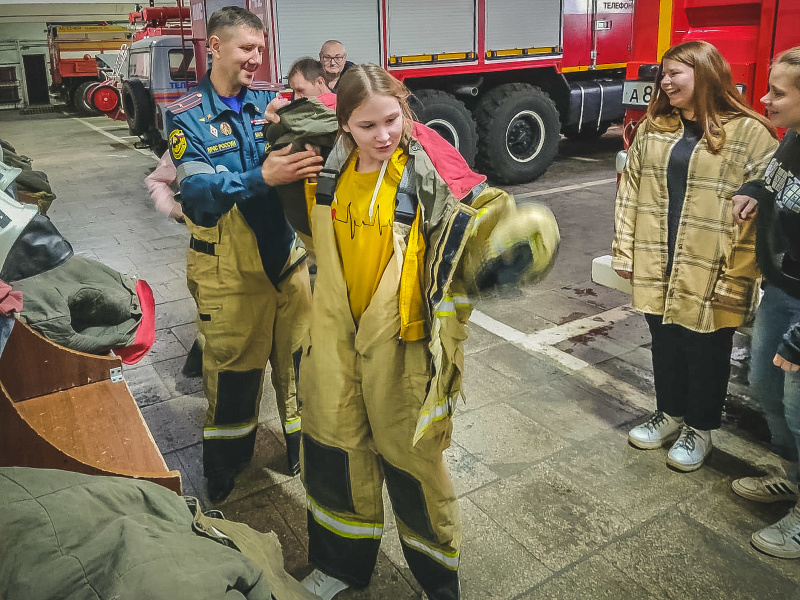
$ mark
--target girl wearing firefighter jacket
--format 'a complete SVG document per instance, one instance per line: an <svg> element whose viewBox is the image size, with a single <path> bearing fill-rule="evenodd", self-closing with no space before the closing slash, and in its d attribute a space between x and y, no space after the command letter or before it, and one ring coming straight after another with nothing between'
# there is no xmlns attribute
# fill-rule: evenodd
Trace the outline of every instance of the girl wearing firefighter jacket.
<svg viewBox="0 0 800 600"><path fill-rule="evenodd" d="M540 206L517 208L508 193L485 185L485 178L471 171L456 150L431 130L411 120L406 88L377 65L365 64L351 67L339 82L336 115L340 134L315 185L307 184L310 225L319 266L312 303L311 347L301 361L299 395L304 407L302 476L307 492L310 560L316 568L303 584L325 599L348 587L366 587L375 565L383 527L382 485L385 479L407 563L431 600L459 598L458 564L461 538L455 494L441 454L449 446L455 401L462 392L463 343L471 307L465 294L498 284L538 280L550 270L559 244L559 231L550 210ZM296 108L281 108L280 132L266 137L301 146L310 139L318 142L321 125L333 124L332 113L317 99L309 99Z"/></svg>

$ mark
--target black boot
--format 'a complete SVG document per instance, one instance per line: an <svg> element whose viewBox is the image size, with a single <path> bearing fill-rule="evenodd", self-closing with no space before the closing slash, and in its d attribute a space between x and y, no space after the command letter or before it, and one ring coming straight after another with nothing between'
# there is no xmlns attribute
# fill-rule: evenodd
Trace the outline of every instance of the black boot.
<svg viewBox="0 0 800 600"><path fill-rule="evenodd" d="M287 448L287 458L289 471L293 476L300 474L300 456L301 432L297 431L290 434L285 433L285 437Z"/></svg>
<svg viewBox="0 0 800 600"><path fill-rule="evenodd" d="M195 340L188 354L185 362L182 368L182 374L188 378L202 377L202 348L198 340Z"/></svg>
<svg viewBox="0 0 800 600"><path fill-rule="evenodd" d="M221 502L227 498L233 490L235 486L235 479L233 474L224 472L218 472L207 476L207 487L209 500L215 504Z"/></svg>

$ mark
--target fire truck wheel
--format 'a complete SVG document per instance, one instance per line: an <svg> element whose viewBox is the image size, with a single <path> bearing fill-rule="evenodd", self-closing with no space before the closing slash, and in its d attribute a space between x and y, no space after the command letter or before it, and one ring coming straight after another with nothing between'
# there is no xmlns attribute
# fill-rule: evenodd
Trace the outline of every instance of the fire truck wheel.
<svg viewBox="0 0 800 600"><path fill-rule="evenodd" d="M73 107L80 113L87 116L95 116L100 114L90 103L87 94L90 88L91 88L99 82L96 81L85 81L76 87L73 92Z"/></svg>
<svg viewBox="0 0 800 600"><path fill-rule="evenodd" d="M153 121L153 117L149 94L142 82L134 79L124 82L122 93L122 101L130 133L139 136L145 134L150 128Z"/></svg>
<svg viewBox="0 0 800 600"><path fill-rule="evenodd" d="M462 102L450 94L439 90L427 89L415 92L416 100L411 104L418 120L437 132L460 152L470 166L474 164L477 148L478 135L476 125L470 112Z"/></svg>
<svg viewBox="0 0 800 600"><path fill-rule="evenodd" d="M599 129L591 124L584 124L579 133L577 126L575 125L564 128L563 133L568 139L575 141L589 141L594 140L604 135L610 126L610 122L601 122Z"/></svg>
<svg viewBox="0 0 800 600"><path fill-rule="evenodd" d="M548 95L539 88L528 84L511 83L498 86L487 93L480 99L474 113L478 125L479 141L477 160L479 169L500 183L513 184L528 182L538 177L546 171L556 154L560 137L560 127L559 116L555 105Z"/></svg>

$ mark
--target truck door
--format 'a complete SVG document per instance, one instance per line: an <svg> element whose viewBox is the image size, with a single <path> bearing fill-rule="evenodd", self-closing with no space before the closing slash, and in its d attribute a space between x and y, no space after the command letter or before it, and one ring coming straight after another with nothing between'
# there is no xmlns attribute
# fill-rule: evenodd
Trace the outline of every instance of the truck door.
<svg viewBox="0 0 800 600"><path fill-rule="evenodd" d="M291 64L300 58L308 56L318 58L319 52L324 42L333 39L341 41L347 50L347 60L357 63L368 62L381 64L379 3L374 0L338 0L334 2L320 2L316 0L275 0L276 26L278 53L278 78L284 82Z"/></svg>
<svg viewBox="0 0 800 600"><path fill-rule="evenodd" d="M617 64L624 65L630 58L631 35L634 9L634 0L592 0L593 8L593 25L592 29L593 47L595 54L593 65L597 68L602 68L607 65Z"/></svg>

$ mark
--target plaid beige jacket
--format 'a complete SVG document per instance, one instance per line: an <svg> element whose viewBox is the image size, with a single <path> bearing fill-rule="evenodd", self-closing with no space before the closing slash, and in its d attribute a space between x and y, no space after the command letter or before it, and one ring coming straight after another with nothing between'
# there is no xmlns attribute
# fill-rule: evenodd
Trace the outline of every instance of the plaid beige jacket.
<svg viewBox="0 0 800 600"><path fill-rule="evenodd" d="M709 151L704 137L697 145L690 159L686 195L679 224L671 276L665 275L668 260L667 229L668 192L667 185L667 166L673 148L683 135L683 126L673 133L661 133L640 127L629 149L616 200L612 266L616 269L633 271L633 307L642 312L664 316L664 323L674 323L698 332L710 332L725 327L738 327L751 321L757 301L759 275L755 258L755 223L735 227L732 217L732 196L744 182L762 177L766 166L778 143L761 123L752 118L740 117L725 123L726 144L717 156ZM679 121L678 114L663 119Z"/></svg>

